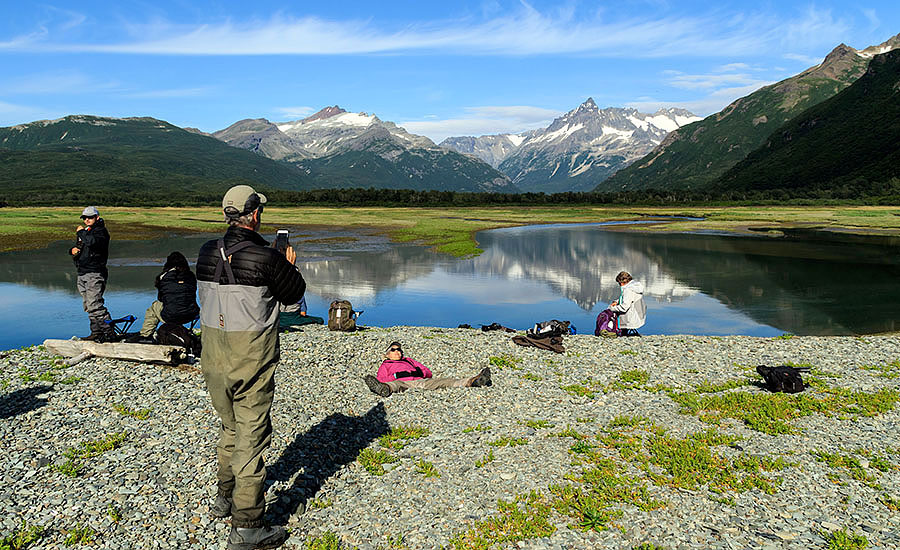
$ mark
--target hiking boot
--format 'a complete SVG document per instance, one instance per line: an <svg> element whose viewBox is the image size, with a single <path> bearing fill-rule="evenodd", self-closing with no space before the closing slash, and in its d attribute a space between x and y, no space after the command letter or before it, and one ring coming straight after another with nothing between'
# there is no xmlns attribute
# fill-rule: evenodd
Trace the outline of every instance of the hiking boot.
<svg viewBox="0 0 900 550"><path fill-rule="evenodd" d="M266 526L257 528L241 528L233 527L228 537L226 548L229 550L255 550L272 549L282 545L288 539L288 534L285 528L280 526L270 527Z"/></svg>
<svg viewBox="0 0 900 550"><path fill-rule="evenodd" d="M232 515L232 511L233 499L224 495L217 495L217 496L209 511L209 515L214 518L220 519L228 517Z"/></svg>
<svg viewBox="0 0 900 550"><path fill-rule="evenodd" d="M474 377L470 383L470 387L477 387L492 386L491 373L490 368L486 367L475 377Z"/></svg>
<svg viewBox="0 0 900 550"><path fill-rule="evenodd" d="M391 395L392 391L388 384L378 381L376 377L371 375L364 376L364 381L370 390L377 395L384 397L388 397Z"/></svg>

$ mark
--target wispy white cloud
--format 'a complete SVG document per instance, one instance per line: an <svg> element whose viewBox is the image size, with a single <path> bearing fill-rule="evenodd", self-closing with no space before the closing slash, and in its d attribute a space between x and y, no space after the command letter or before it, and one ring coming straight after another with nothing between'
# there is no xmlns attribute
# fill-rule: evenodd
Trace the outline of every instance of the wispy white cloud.
<svg viewBox="0 0 900 550"><path fill-rule="evenodd" d="M428 120L410 121L397 123L408 131L416 134L425 135L437 143L448 137L457 136L477 136L489 134L520 133L529 130L545 127L562 112L533 106L477 106L475 107L466 107L462 115L456 118L438 119L432 116L424 117Z"/></svg>
<svg viewBox="0 0 900 550"><path fill-rule="evenodd" d="M523 2L519 10L493 13L486 18L419 22L400 28L383 28L369 20L327 20L315 17L295 17L277 15L265 20L235 22L231 20L194 25L177 24L160 20L126 26L127 37L116 42L55 42L59 38L40 35L0 44L0 49L11 49L182 55L349 54L443 52L474 55L515 55L577 54L610 57L666 57L684 55L713 56L745 55L792 46L802 49L824 43L832 43L847 30L847 24L832 17L830 12L809 8L793 19L763 13L745 14L723 17L720 12L709 15L614 19L600 14L587 17L576 17L572 8L542 12Z"/></svg>
<svg viewBox="0 0 900 550"><path fill-rule="evenodd" d="M860 8L866 18L869 21L871 30L877 29L881 23L880 19L877 14L875 9Z"/></svg>
<svg viewBox="0 0 900 550"><path fill-rule="evenodd" d="M735 100L747 95L772 82L760 82L752 84L718 89L698 99L686 101L666 101L648 97L644 97L632 102L627 103L626 106L632 107L644 112L653 112L661 108L672 107L678 107L686 109L702 117L720 111Z"/></svg>
<svg viewBox="0 0 900 550"><path fill-rule="evenodd" d="M274 111L280 120L290 120L304 118L314 113L316 109L312 107L304 106L296 106L294 107L285 107L275 108Z"/></svg>
<svg viewBox="0 0 900 550"><path fill-rule="evenodd" d="M0 99L0 126L8 126L22 123L44 118L52 118L45 109L26 105L22 105L5 102Z"/></svg>
<svg viewBox="0 0 900 550"><path fill-rule="evenodd" d="M682 74L678 73L671 76L668 81L668 84L676 88L693 90L700 89L720 89L725 87L763 85L766 81L745 73L730 73L698 74Z"/></svg>
<svg viewBox="0 0 900 550"><path fill-rule="evenodd" d="M817 65L821 63L823 59L811 56L800 54L792 53L782 54L783 58L803 63L809 66Z"/></svg>

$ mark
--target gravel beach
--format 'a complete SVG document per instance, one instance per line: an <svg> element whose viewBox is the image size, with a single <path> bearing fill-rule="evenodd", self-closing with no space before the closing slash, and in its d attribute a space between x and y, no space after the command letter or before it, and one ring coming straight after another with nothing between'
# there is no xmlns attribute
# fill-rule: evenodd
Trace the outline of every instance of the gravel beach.
<svg viewBox="0 0 900 550"><path fill-rule="evenodd" d="M292 530L285 548L516 548L537 549L640 548L793 549L826 548L832 539L865 540L869 549L900 548L900 336L756 338L752 337L652 336L610 339L579 335L565 337L565 354L515 346L507 333L421 327L372 328L354 334L334 333L318 326L283 335L273 417L276 431L267 457L269 519ZM69 544L108 548L223 548L230 525L208 517L215 480L215 451L218 423L197 367L173 367L94 358L64 369L57 357L37 347L0 352L0 539L37 527L30 548L61 548ZM375 373L388 342L401 340L406 354L426 364L438 376L472 376L488 365L494 374L492 387L403 392L383 399L367 390L361 376ZM753 367L788 363L811 365L806 392L791 396L767 393Z"/></svg>

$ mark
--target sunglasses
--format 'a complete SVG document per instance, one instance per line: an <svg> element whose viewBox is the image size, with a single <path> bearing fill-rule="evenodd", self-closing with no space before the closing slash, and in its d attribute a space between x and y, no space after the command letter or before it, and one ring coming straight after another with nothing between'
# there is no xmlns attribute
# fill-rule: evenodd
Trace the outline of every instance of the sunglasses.
<svg viewBox="0 0 900 550"><path fill-rule="evenodd" d="M401 351L402 353L402 349L397 347L392 347L387 351L392 352L397 351Z"/></svg>
<svg viewBox="0 0 900 550"><path fill-rule="evenodd" d="M97 218L97 216L81 216L81 218L82 220L91 219Z"/></svg>

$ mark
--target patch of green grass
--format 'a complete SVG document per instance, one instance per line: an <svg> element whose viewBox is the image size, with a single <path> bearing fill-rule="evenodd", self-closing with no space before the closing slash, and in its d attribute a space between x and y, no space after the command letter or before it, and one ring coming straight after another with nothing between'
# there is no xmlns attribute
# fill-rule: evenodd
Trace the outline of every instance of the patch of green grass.
<svg viewBox="0 0 900 550"><path fill-rule="evenodd" d="M50 468L68 477L77 477L81 472L82 466L77 460L69 459L61 464L51 464Z"/></svg>
<svg viewBox="0 0 900 550"><path fill-rule="evenodd" d="M624 355L636 356L638 354L636 351L628 349L624 349L626 350L621 350L620 349L619 354Z"/></svg>
<svg viewBox="0 0 900 550"><path fill-rule="evenodd" d="M397 536L389 535L386 536L386 547L379 544L376 548L376 550L407 550L410 548L406 543L402 534Z"/></svg>
<svg viewBox="0 0 900 550"><path fill-rule="evenodd" d="M529 420L524 422L520 422L518 423L523 424L530 428L535 429L551 428L555 425L545 420Z"/></svg>
<svg viewBox="0 0 900 550"><path fill-rule="evenodd" d="M889 509L895 512L900 512L900 499L892 497L889 495L885 494L878 500Z"/></svg>
<svg viewBox="0 0 900 550"><path fill-rule="evenodd" d="M608 425L610 428L627 427L633 427L643 423L648 423L651 421L646 417L637 415L637 416L620 415L611 420Z"/></svg>
<svg viewBox="0 0 900 550"><path fill-rule="evenodd" d="M619 375L619 379L626 384L637 385L646 383L649 379L649 373L643 370L638 369L634 370L623 371Z"/></svg>
<svg viewBox="0 0 900 550"><path fill-rule="evenodd" d="M473 427L468 427L463 429L463 433L470 433L474 431L479 432L488 431L492 429L490 426L479 424Z"/></svg>
<svg viewBox="0 0 900 550"><path fill-rule="evenodd" d="M703 422L718 423L727 418L737 419L752 429L772 435L793 433L797 430L788 422L800 417L818 413L829 415L839 413L864 416L874 416L892 410L900 397L896 390L884 389L871 393L823 387L823 395L813 396L809 392L800 394L734 392L704 395L693 392L669 392L669 396L682 407L682 414L696 414Z"/></svg>
<svg viewBox="0 0 900 550"><path fill-rule="evenodd" d="M578 423L592 423L596 420L595 419L594 417L576 417L575 421Z"/></svg>
<svg viewBox="0 0 900 550"><path fill-rule="evenodd" d="M89 526L83 526L80 524L76 524L76 526L70 529L64 541L64 545L68 547L71 546L93 543L97 534L95 530Z"/></svg>
<svg viewBox="0 0 900 550"><path fill-rule="evenodd" d="M120 522L123 518L121 510L113 504L109 502L107 509L107 514L111 521L115 523Z"/></svg>
<svg viewBox="0 0 900 550"><path fill-rule="evenodd" d="M43 536L45 531L43 527L36 525L30 525L23 520L20 528L0 540L0 550L24 550L34 543L39 541Z"/></svg>
<svg viewBox="0 0 900 550"><path fill-rule="evenodd" d="M79 447L68 449L63 455L70 459L89 459L100 455L107 451L112 450L120 446L127 437L125 433L115 433L109 435L102 439L82 443Z"/></svg>
<svg viewBox="0 0 900 550"><path fill-rule="evenodd" d="M895 360L893 362L881 365L862 365L860 368L871 371L876 371L876 375L883 378L894 379L900 376L900 360Z"/></svg>
<svg viewBox="0 0 900 550"><path fill-rule="evenodd" d="M397 449L398 450L404 448L412 440L419 439L428 435L429 431L427 428L414 426L399 426L392 428L390 433L382 435L379 439L380 445L385 448Z"/></svg>
<svg viewBox="0 0 900 550"><path fill-rule="evenodd" d="M427 478L434 477L440 477L440 474L432 462L426 461L423 459L419 459L416 464L416 472L423 475Z"/></svg>
<svg viewBox="0 0 900 550"><path fill-rule="evenodd" d="M810 454L814 456L818 462L823 462L833 469L839 469L846 470L850 478L864 483L872 487L878 488L875 476L869 473L861 460L852 454L831 453L823 451L811 451ZM884 473L898 468L886 459L879 456L873 456L871 452L867 451L858 451L854 454L859 454L863 456L867 456L867 466Z"/></svg>
<svg viewBox="0 0 900 550"><path fill-rule="evenodd" d="M570 437L576 440L586 439L588 437L585 435L580 433L574 429L569 426L565 429L557 433L550 435L557 437Z"/></svg>
<svg viewBox="0 0 900 550"><path fill-rule="evenodd" d="M76 376L72 375L74 376L69 376L58 381L59 383L68 385L77 383L83 379L84 378Z"/></svg>
<svg viewBox="0 0 900 550"><path fill-rule="evenodd" d="M623 516L623 511L620 507L624 504L632 505L646 512L663 507L665 503L652 498L643 484L637 479L626 474L623 466L610 459L592 453L585 456L590 466L578 474L568 474L566 479L581 485L551 485L549 489L554 497L552 501L553 508L560 514L573 518L575 522L569 526L578 529L600 531L608 528L611 522Z"/></svg>
<svg viewBox="0 0 900 550"><path fill-rule="evenodd" d="M778 336L772 338L778 340L790 340L796 335L789 333L784 333Z"/></svg>
<svg viewBox="0 0 900 550"><path fill-rule="evenodd" d="M571 384L573 385L561 386L561 389L565 391L570 394L591 399L595 398L596 391L594 388L579 384Z"/></svg>
<svg viewBox="0 0 900 550"><path fill-rule="evenodd" d="M591 452L595 448L591 444L584 440L580 440L573 444L569 449L569 451L575 454L587 454Z"/></svg>
<svg viewBox="0 0 900 550"><path fill-rule="evenodd" d="M483 457L475 462L475 467L480 468L491 462L495 461L495 457L493 449L489 449L488 453Z"/></svg>
<svg viewBox="0 0 900 550"><path fill-rule="evenodd" d="M329 498L329 499L316 498L309 501L308 507L312 509L323 509L331 507L333 504L333 500Z"/></svg>
<svg viewBox="0 0 900 550"><path fill-rule="evenodd" d="M744 386L750 385L751 381L752 380L747 379L743 380L732 380L717 384L706 381L702 382L693 389L697 393L718 393Z"/></svg>
<svg viewBox="0 0 900 550"><path fill-rule="evenodd" d="M144 409L133 409L124 405L116 404L112 408L116 411L123 415L142 420L148 419L152 411L152 410L148 408Z"/></svg>
<svg viewBox="0 0 900 550"><path fill-rule="evenodd" d="M868 541L865 536L847 533L843 528L829 533L821 533L821 535L827 542L829 550L862 550L868 546Z"/></svg>
<svg viewBox="0 0 900 550"><path fill-rule="evenodd" d="M527 380L534 381L540 381L544 379L540 376L531 373L527 373L522 375L522 378Z"/></svg>
<svg viewBox="0 0 900 550"><path fill-rule="evenodd" d="M340 540L335 533L331 531L327 531L326 533L312 539L307 539L303 544L303 550L350 550L351 547L345 546Z"/></svg>
<svg viewBox="0 0 900 550"><path fill-rule="evenodd" d="M643 543L633 547L633 550L667 550L666 547L661 546L651 543Z"/></svg>
<svg viewBox="0 0 900 550"><path fill-rule="evenodd" d="M451 538L449 547L453 550L486 550L508 546L512 543L533 539L549 537L557 530L549 518L552 508L546 497L533 491L527 495L520 495L513 501L498 500L499 515L475 523L469 530Z"/></svg>
<svg viewBox="0 0 900 550"><path fill-rule="evenodd" d="M527 438L515 438L504 436L493 441L486 443L490 446L495 447L505 447L507 446L512 447L525 445L529 444Z"/></svg>
<svg viewBox="0 0 900 550"><path fill-rule="evenodd" d="M36 380L52 383L54 383L56 380L55 374L49 371L45 371L38 376Z"/></svg>
<svg viewBox="0 0 900 550"><path fill-rule="evenodd" d="M379 476L384 475L385 471L383 465L385 464L399 462L398 458L382 450L374 450L370 448L366 448L359 453L357 460L370 474Z"/></svg>
<svg viewBox="0 0 900 550"><path fill-rule="evenodd" d="M499 370L506 368L517 370L521 368L517 365L523 360L507 354L499 356L493 356L489 357L489 364Z"/></svg>

